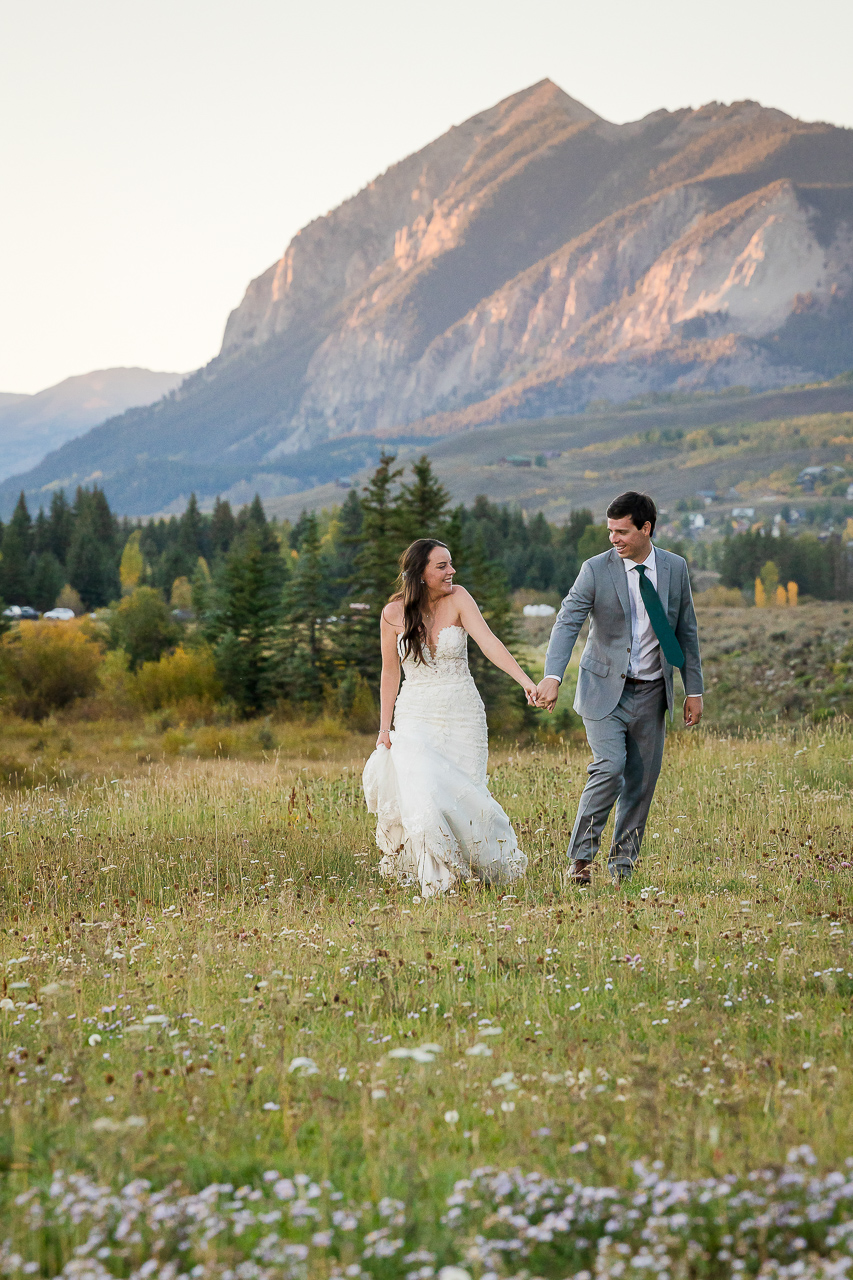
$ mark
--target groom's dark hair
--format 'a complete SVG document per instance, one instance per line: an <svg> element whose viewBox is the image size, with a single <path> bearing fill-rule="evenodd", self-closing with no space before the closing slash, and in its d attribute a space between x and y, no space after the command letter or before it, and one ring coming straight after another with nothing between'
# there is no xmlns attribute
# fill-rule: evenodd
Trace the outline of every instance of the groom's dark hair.
<svg viewBox="0 0 853 1280"><path fill-rule="evenodd" d="M613 519L620 519L628 515L637 529L641 529L647 521L651 524L651 533L654 532L657 516L657 509L653 500L648 494L632 491L628 491L615 498L609 505L606 511L606 517Z"/></svg>

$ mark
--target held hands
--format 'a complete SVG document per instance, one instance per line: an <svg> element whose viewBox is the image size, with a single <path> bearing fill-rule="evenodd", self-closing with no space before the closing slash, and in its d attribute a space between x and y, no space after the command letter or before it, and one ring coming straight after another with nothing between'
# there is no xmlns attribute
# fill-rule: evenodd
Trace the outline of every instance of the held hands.
<svg viewBox="0 0 853 1280"><path fill-rule="evenodd" d="M390 749L391 745L390 734L390 730L380 730L376 742L376 748L383 747Z"/></svg>
<svg viewBox="0 0 853 1280"><path fill-rule="evenodd" d="M536 684L527 676L522 685L528 705L531 706L537 706L538 688Z"/></svg>
<svg viewBox="0 0 853 1280"><path fill-rule="evenodd" d="M552 677L545 677L538 685L536 691L536 699L533 705L552 713L559 695L560 683Z"/></svg>

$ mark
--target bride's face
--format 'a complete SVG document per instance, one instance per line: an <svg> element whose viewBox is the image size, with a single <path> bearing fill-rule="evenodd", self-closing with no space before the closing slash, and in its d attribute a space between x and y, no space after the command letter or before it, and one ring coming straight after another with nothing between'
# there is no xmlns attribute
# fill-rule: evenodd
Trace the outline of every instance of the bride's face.
<svg viewBox="0 0 853 1280"><path fill-rule="evenodd" d="M445 547L434 547L430 555L423 576L424 581L431 597L435 599L451 592L455 570L452 564L450 553Z"/></svg>

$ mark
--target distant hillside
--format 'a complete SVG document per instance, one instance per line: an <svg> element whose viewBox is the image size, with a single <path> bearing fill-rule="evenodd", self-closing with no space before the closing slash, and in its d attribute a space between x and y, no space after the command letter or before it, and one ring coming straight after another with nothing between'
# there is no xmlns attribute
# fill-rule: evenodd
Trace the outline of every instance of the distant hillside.
<svg viewBox="0 0 853 1280"><path fill-rule="evenodd" d="M27 471L67 441L81 435L91 427L133 406L147 405L159 399L180 384L184 374L152 371L140 368L114 368L71 377L38 393L30 395L0 393L0 479Z"/></svg>
<svg viewBox="0 0 853 1280"><path fill-rule="evenodd" d="M204 499L222 491L237 499L257 488L268 498L282 497L346 474L376 456L377 440L437 437L500 423L577 414L599 400L617 404L649 393L739 387L762 390L831 378L853 364L853 131L798 120L750 101L654 114L622 127L606 122L546 80L477 115L379 176L356 196L300 231L279 261L252 283L227 324L220 356L185 382L175 396L149 409L131 411L65 447L24 477L29 492L98 473L114 505L135 515L165 509L195 490Z"/></svg>
<svg viewBox="0 0 853 1280"><path fill-rule="evenodd" d="M600 517L613 494L628 488L649 489L664 507L701 490L717 492L732 505L734 489L746 503L771 493L801 497L794 480L805 465L839 464L853 473L853 379L832 385L743 395L679 396L660 402L501 425L393 446L401 462L427 452L437 475L456 501L470 505L479 493L562 523L572 510L588 506ZM269 513L295 520L303 508L314 510L339 504L344 495L339 487L329 484L266 502ZM356 484L366 480L366 471L352 477Z"/></svg>

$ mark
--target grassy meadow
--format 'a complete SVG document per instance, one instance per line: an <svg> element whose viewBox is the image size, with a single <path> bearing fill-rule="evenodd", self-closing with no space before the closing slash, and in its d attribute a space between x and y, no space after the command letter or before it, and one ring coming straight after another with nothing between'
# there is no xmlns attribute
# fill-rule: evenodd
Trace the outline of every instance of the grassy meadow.
<svg viewBox="0 0 853 1280"><path fill-rule="evenodd" d="M9 727L10 753L51 765L25 789L7 789L4 803L0 1130L3 1222L0 1273L82 1276L433 1276L619 1276L628 1264L664 1275L829 1275L850 1242L843 1229L853 1190L839 1172L853 1149L851 830L852 731L842 721L727 738L704 731L671 735L638 875L626 890L611 889L601 866L589 891L566 886L564 852L588 757L583 743L495 751L491 786L515 822L531 866L509 892L471 884L436 902L381 880L359 777L370 739L308 726L266 750L254 725L251 759L157 755L138 726ZM69 780L58 738L79 772Z"/></svg>

